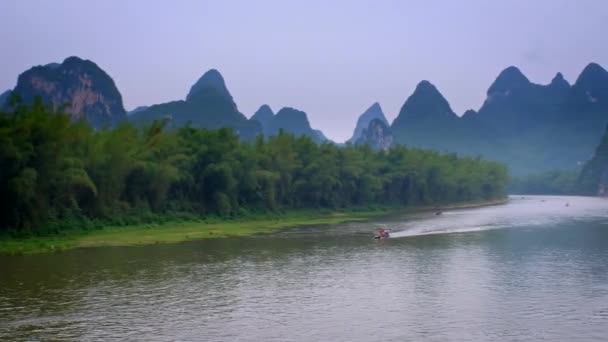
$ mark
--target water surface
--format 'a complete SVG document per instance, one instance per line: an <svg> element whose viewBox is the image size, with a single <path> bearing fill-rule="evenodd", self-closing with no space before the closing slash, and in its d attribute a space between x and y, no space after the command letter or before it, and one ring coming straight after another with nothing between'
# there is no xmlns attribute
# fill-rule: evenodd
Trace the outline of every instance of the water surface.
<svg viewBox="0 0 608 342"><path fill-rule="evenodd" d="M137 247L83 249L54 254L0 258L0 340L85 340L287 341L605 341L608 334L608 200L592 198L516 196L506 205L475 209L390 217L374 222L300 228L272 235ZM379 241L370 238L376 225L386 225L394 230L394 238Z"/></svg>

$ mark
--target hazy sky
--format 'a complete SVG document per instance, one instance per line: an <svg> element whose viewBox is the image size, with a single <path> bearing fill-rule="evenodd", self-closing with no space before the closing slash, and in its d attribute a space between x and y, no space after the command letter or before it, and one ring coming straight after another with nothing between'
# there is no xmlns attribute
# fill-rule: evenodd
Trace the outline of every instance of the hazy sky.
<svg viewBox="0 0 608 342"><path fill-rule="evenodd" d="M112 76L122 94L126 109L184 98L192 84L210 67L220 70L241 112L249 117L262 104L267 103L276 111L285 105L306 111L313 127L321 129L332 139L342 142L352 134L357 117L375 101L380 102L390 122L420 80L427 79L437 86L459 115L468 108L478 109L485 97L485 92L500 71L510 65L516 65L534 82L547 84L558 70L570 81L574 81L584 66L593 60L608 68L608 0L435 1L276 0L156 1L114 0L94 1L72 0L56 1L0 0L0 91L14 87L18 74L34 65L59 62L71 54L92 60Z"/></svg>

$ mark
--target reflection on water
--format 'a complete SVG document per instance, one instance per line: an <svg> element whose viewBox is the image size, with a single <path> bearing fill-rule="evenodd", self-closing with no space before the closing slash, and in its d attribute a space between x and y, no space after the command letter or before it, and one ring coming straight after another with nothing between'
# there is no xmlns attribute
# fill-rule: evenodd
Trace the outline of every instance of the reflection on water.
<svg viewBox="0 0 608 342"><path fill-rule="evenodd" d="M194 242L172 245L77 250L58 254L0 258L0 340L110 340L283 341L390 341L417 340L440 341L524 341L551 340L604 341L608 331L608 201L589 197L515 197L508 205L449 212L439 216L429 213L390 218L372 223L353 223L327 227L308 227L267 236ZM395 238L377 241L370 236L377 223L393 228Z"/></svg>

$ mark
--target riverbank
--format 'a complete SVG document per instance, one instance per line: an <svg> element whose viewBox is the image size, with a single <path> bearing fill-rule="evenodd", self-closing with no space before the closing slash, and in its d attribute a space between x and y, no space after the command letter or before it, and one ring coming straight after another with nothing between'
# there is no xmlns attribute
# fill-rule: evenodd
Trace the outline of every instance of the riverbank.
<svg viewBox="0 0 608 342"><path fill-rule="evenodd" d="M293 211L270 218L266 216L250 217L245 217L228 220L203 221L169 222L161 224L146 224L121 227L115 227L111 226L96 230L80 231L70 231L57 235L45 237L11 238L0 239L0 254L8 254L12 255L44 253L80 248L112 246L132 246L165 243L174 243L192 240L245 236L271 233L283 229L309 225L334 224L357 221L366 221L371 219L396 213L439 210L444 211L504 204L508 199L486 201L469 202L447 205L402 208L388 207L375 210L359 211L335 211L331 212L314 210L300 211Z"/></svg>
<svg viewBox="0 0 608 342"><path fill-rule="evenodd" d="M0 254L8 254L12 255L54 252L78 248L117 246L131 246L170 243L211 238L235 237L270 233L283 229L307 225L334 224L353 221L364 221L376 217L385 215L398 210L385 208L376 210L360 211L337 211L331 212L314 210L296 211L276 215L270 218L266 215L236 218L232 219L215 219L167 222L160 224L143 224L118 227L110 226L94 230L83 230L67 231L60 234L46 237L7 238L0 239Z"/></svg>
<svg viewBox="0 0 608 342"><path fill-rule="evenodd" d="M468 202L436 206L419 208L418 211L429 210L436 210L438 209L442 211L452 210L467 209L490 206L501 205L508 203L509 199L508 197L506 198L498 199L494 200L482 201Z"/></svg>

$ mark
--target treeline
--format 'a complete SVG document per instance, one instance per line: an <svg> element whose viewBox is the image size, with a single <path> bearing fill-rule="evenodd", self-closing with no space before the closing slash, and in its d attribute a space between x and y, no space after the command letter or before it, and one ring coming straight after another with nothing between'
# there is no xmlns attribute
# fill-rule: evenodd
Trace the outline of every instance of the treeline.
<svg viewBox="0 0 608 342"><path fill-rule="evenodd" d="M62 229L66 222L83 221L108 222L150 213L157 215L188 213L199 216L231 216L253 211L270 211L305 208L345 208L384 205L429 205L450 202L488 200L505 196L507 172L503 165L474 158L464 158L402 147L396 147L386 152L376 152L365 146L338 147L332 144L316 144L309 138L281 134L267 139L262 137L251 143L241 142L236 134L229 129L211 130L188 127L169 131L164 129L166 122L157 122L143 129L126 124L110 130L94 131L87 124L71 122L70 116L56 113L37 101L33 106L20 106L11 113L0 114L0 231L39 232L50 226Z"/></svg>
<svg viewBox="0 0 608 342"><path fill-rule="evenodd" d="M582 189L579 173L578 171L571 171L555 170L546 172L524 176L512 179L508 186L508 192L515 194L546 195L577 195L586 193Z"/></svg>

